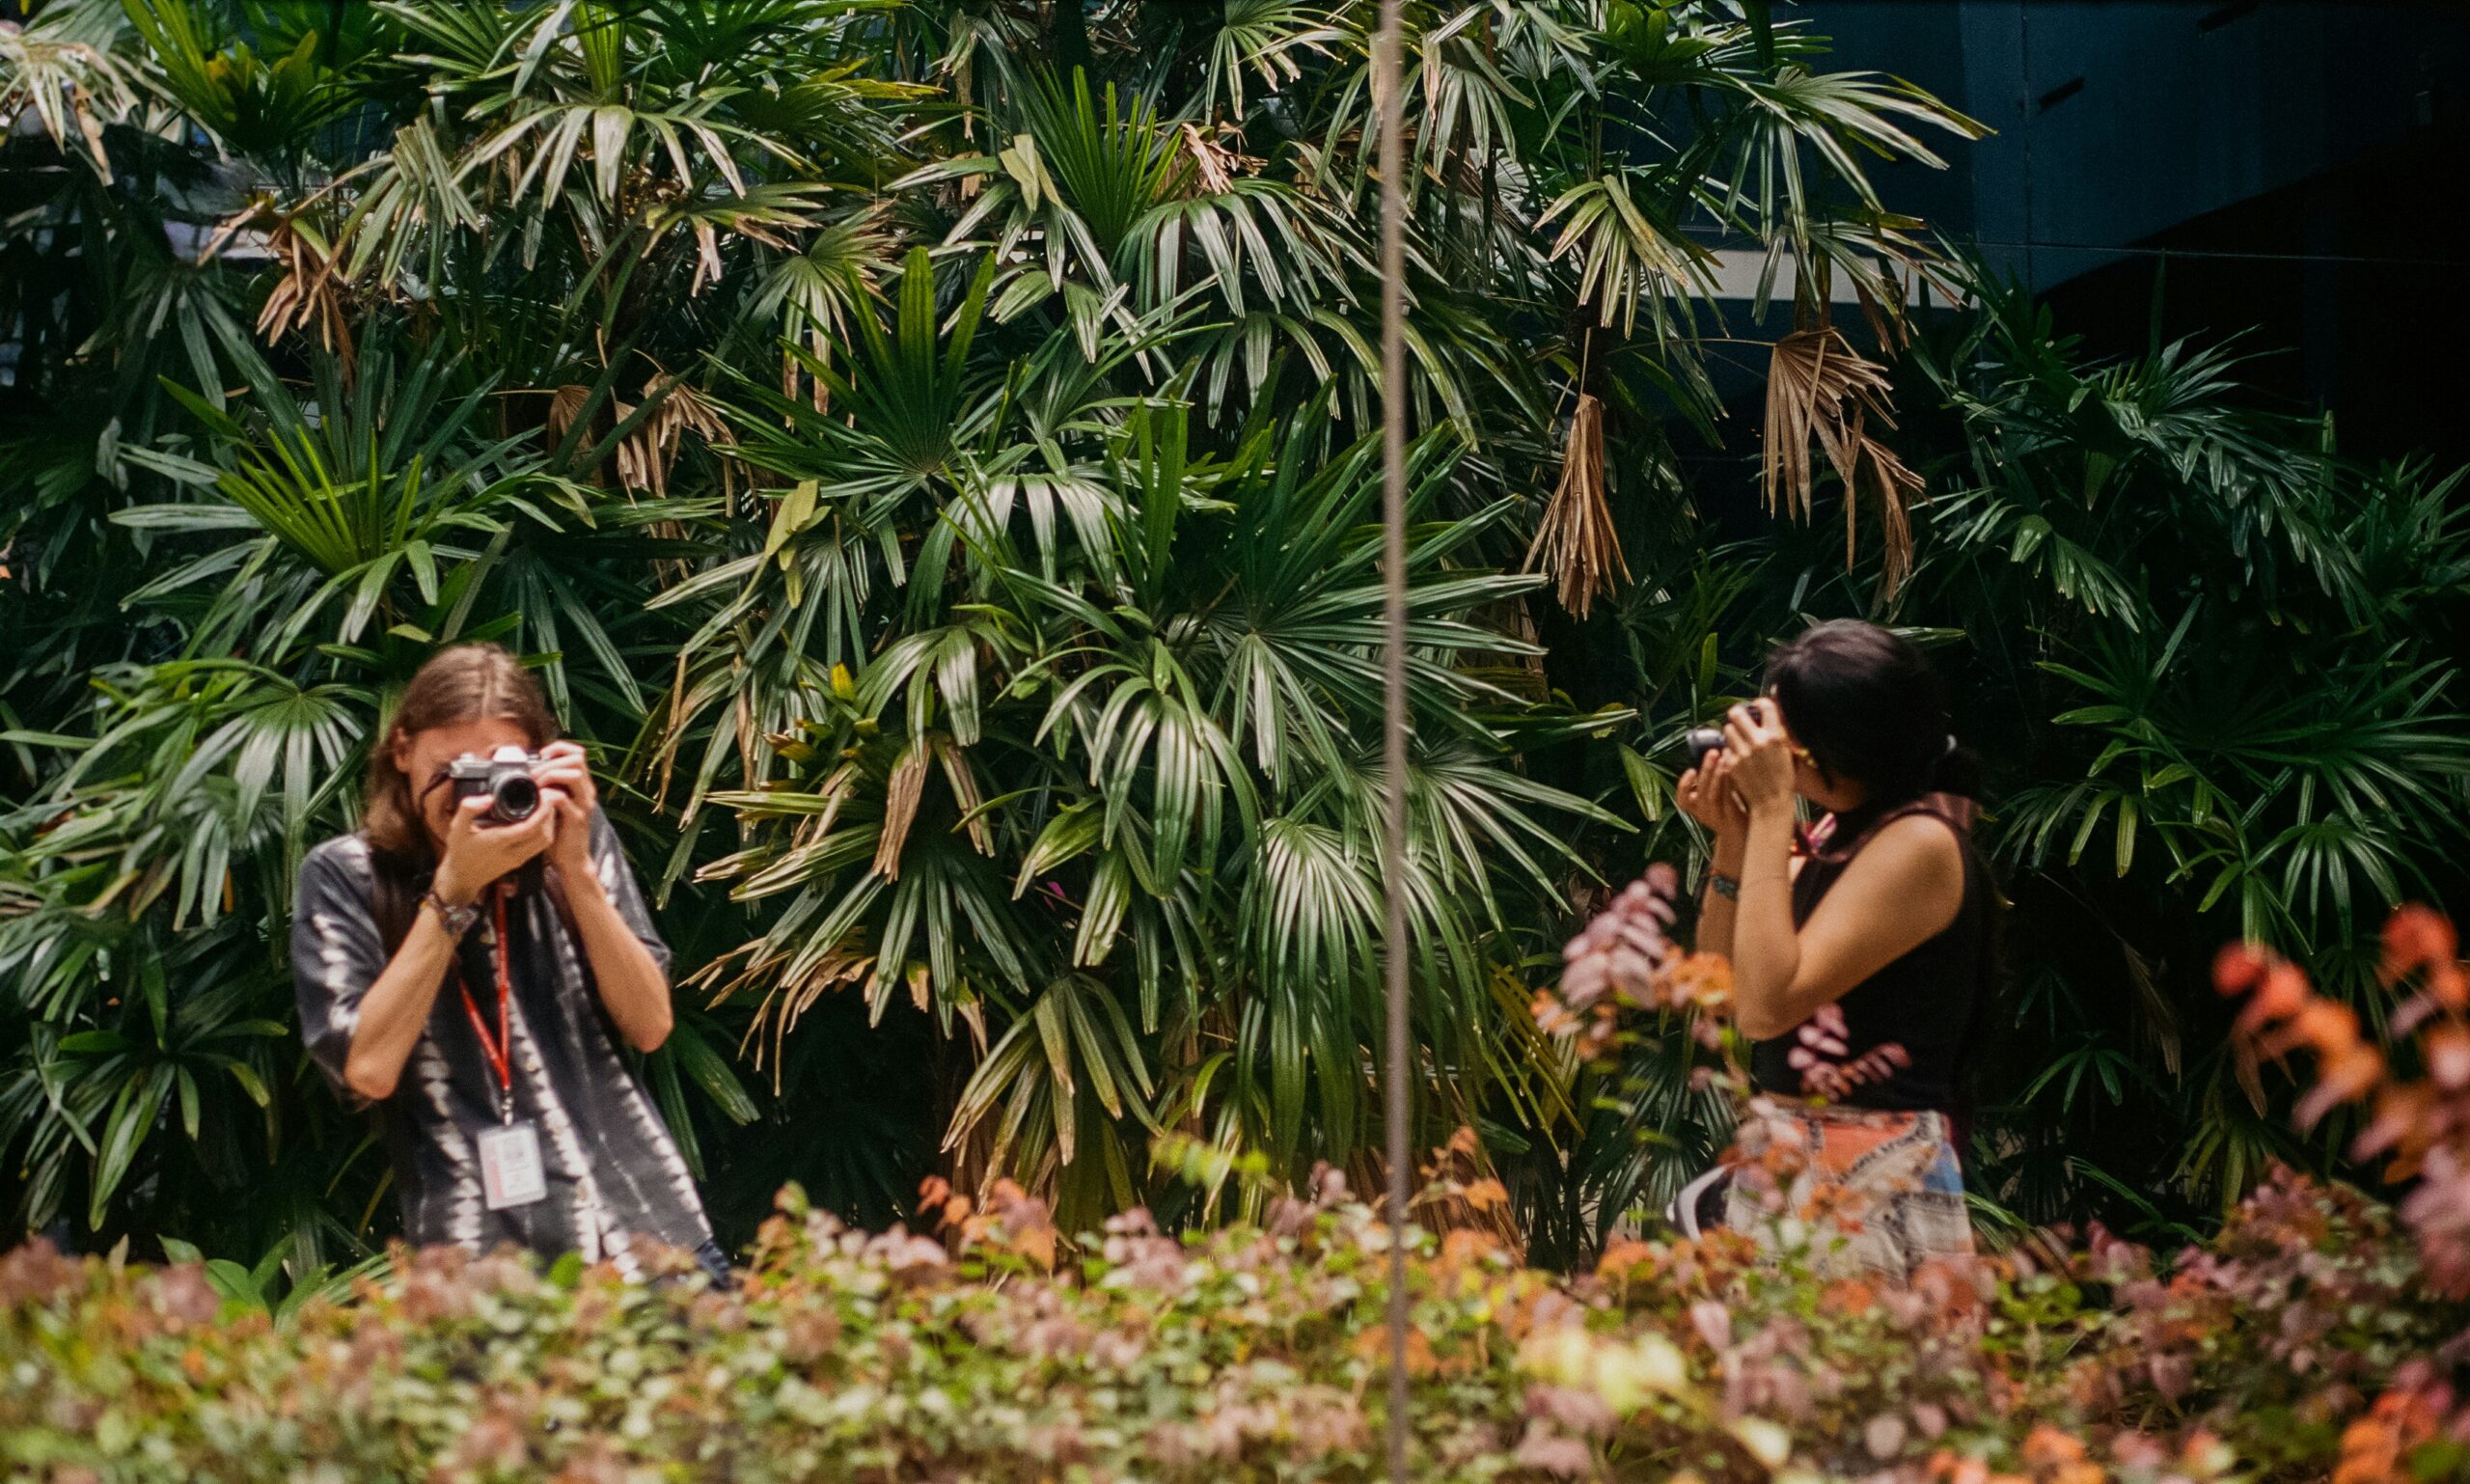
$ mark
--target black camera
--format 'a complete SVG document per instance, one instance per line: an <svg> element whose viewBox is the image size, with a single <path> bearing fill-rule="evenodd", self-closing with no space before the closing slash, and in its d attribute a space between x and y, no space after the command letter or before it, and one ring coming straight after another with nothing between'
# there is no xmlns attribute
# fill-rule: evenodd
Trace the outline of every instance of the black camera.
<svg viewBox="0 0 2470 1484"><path fill-rule="evenodd" d="M1726 745L1724 735L1718 728L1699 728L1688 731L1684 740L1684 747L1692 767L1702 769L1706 766L1712 755L1723 751Z"/></svg>
<svg viewBox="0 0 2470 1484"><path fill-rule="evenodd" d="M490 824L517 824L536 812L541 799L539 787L532 773L541 760L535 756L511 748L501 748L488 759L467 756L450 763L447 773L454 800L487 796L492 803L481 818Z"/></svg>

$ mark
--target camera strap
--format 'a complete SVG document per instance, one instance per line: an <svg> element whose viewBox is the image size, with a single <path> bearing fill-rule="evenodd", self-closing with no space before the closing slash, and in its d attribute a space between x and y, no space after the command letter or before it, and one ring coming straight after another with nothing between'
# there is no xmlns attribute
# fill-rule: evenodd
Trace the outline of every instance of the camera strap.
<svg viewBox="0 0 2470 1484"><path fill-rule="evenodd" d="M498 1106L503 1123L511 1124L513 1111L511 1089L511 1048L509 1025L510 979L509 948L505 889L493 889L493 940L497 1000L497 1029L493 1036L467 980L458 968L457 980L465 1009L498 1086Z"/></svg>

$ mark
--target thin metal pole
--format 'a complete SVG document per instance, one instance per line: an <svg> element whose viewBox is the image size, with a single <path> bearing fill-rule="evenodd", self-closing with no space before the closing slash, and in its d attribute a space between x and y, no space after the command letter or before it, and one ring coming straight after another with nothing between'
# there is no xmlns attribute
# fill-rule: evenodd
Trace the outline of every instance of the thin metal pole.
<svg viewBox="0 0 2470 1484"><path fill-rule="evenodd" d="M1406 654L1406 439L1404 186L1402 54L1403 0L1382 0L1373 57L1382 229L1381 277L1384 478L1384 786L1381 864L1386 912L1385 942L1386 1143L1389 1234L1387 1455L1391 1484L1407 1484L1409 1442L1407 1220L1411 1191L1409 974L1405 879L1407 728Z"/></svg>

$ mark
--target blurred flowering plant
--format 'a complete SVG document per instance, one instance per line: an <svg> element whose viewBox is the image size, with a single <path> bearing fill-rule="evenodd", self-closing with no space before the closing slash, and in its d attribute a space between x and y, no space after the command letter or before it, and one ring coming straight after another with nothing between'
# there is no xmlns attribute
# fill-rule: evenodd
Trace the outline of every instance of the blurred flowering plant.
<svg viewBox="0 0 2470 1484"><path fill-rule="evenodd" d="M787 1192L731 1291L689 1279L641 1285L582 1265L409 1251L342 1303L313 1300L286 1323L217 1293L199 1269L67 1258L40 1244L0 1258L0 1476L50 1484L348 1479L636 1484L809 1480L1253 1484L1380 1479L1387 1227L1326 1169L1250 1226L1177 1238L1135 1211L1076 1244L1079 1261L1061 1263L1049 1212L1017 1190L942 1202L941 1234L852 1231ZM1611 1479L1705 1484L2186 1484L2327 1476L2372 1484L2438 1464L2449 1415L2430 1401L2429 1324L2406 1305L2415 1255L2385 1214L2353 1194L2287 1177L2223 1239L2159 1277L2150 1255L2106 1239L2058 1272L1994 1261L1963 1280L1934 1271L1907 1288L1821 1278L1727 1231L1694 1242L1615 1242L1591 1273L1561 1278L1525 1268L1481 1229L1413 1232L1412 1466L1417 1479L1480 1484Z"/></svg>
<svg viewBox="0 0 2470 1484"><path fill-rule="evenodd" d="M2315 1077L2293 1112L2301 1126L2312 1127L2340 1106L2364 1105L2368 1113L2349 1149L2353 1159L2383 1162L2386 1181L2409 1186L2397 1214L2415 1246L2415 1261L2382 1292L2345 1302L2325 1294L2318 1272L2294 1275L2292 1287L2306 1292L2305 1306L2288 1309L2292 1360L2299 1369L2319 1369L2328 1380L2310 1400L2321 1412L2371 1390L2340 1363L2363 1351L2323 1340L2338 1325L2367 1322L2394 1332L2401 1312L2448 1331L2393 1369L2388 1387L2343 1430L2338 1484L2395 1484L2470 1468L2470 1412L2456 1373L2470 1355L2470 1332L2458 1305L2470 1297L2470 986L2452 923L2429 908L2409 905L2394 914L2384 928L2378 980L2399 998L2383 1020L2382 1045L2370 1039L2357 1008L2317 993L2304 970L2259 947L2234 945L2216 958L2214 982L2223 995L2246 997L2234 1028L2258 1055L2280 1058L2303 1051L2313 1056Z"/></svg>
<svg viewBox="0 0 2470 1484"><path fill-rule="evenodd" d="M1578 1056L1602 1063L1630 1036L1623 1012L1644 1012L1653 1026L1680 1025L1699 1054L1688 1074L1692 1088L1717 1094L1730 1102L1732 1140L1720 1157L1759 1218L1768 1244L1798 1248L1824 1268L1859 1268L1864 1251L1883 1250L1864 1223L1877 1219L1880 1200L1920 1189L1935 1147L1919 1141L1891 1158L1863 1160L1858 1186L1810 1140L1787 1101L1760 1093L1743 1065L1740 1040L1725 1031L1733 995L1729 963L1718 954L1683 952L1667 934L1676 920L1677 871L1660 862L1619 894L1566 946L1560 985L1538 993L1533 1011L1542 1031L1570 1042ZM1795 1029L1786 1058L1806 1097L1841 1102L1860 1087L1889 1078L1911 1061L1905 1047L1890 1042L1853 1052L1842 1007L1828 1003Z"/></svg>
<svg viewBox="0 0 2470 1484"><path fill-rule="evenodd" d="M813 1480L1260 1484L1381 1478L1388 1228L1327 1168L1296 1190L1269 1193L1259 1223L1179 1237L1134 1211L1066 1247L1048 1208L1014 1187L926 1193L932 1231L857 1232L787 1191L732 1290L707 1290L679 1256L667 1282L630 1283L583 1265L404 1250L342 1302L314 1298L285 1319L219 1292L202 1270L65 1257L41 1243L0 1258L0 1475L48 1484L356 1479L627 1484ZM2243 951L2223 957L2223 984L2259 994L2245 1031L2350 1068L2367 1046L2380 1070L2310 1110L2373 1101L2365 1151L2418 1161L2419 1184L2398 1215L2351 1189L2277 1171L2207 1244L2165 1260L2095 1228L2079 1250L1924 1272L1907 1287L1819 1276L1802 1257L1720 1229L1698 1241L1613 1241L1591 1273L1559 1277L1529 1269L1483 1223L1505 1200L1464 1140L1438 1157L1410 1251L1412 1466L1418 1480L1496 1484L1610 1478L1670 1484L2434 1484L2470 1465L2470 1428L2456 1388L2470 1313L2445 1163L2461 1155L2460 1080L2445 1047L2463 1000L2448 936L2421 918L2392 935L2405 1046L2376 1050L2280 963ZM1607 1003L1699 1015L1720 1005L1720 968L1672 951L1651 885L1616 926L1586 940L1569 1033L1588 1035Z"/></svg>
<svg viewBox="0 0 2470 1484"><path fill-rule="evenodd" d="M1532 1012L1547 1034L1573 1038L1582 1057L1599 1058L1614 1043L1622 1009L1666 1011L1681 1015L1696 1040L1711 1051L1721 1045L1720 1010L1730 1002L1729 965L1715 955L1685 954L1669 939L1679 880L1672 866L1660 863L1619 893L1565 947L1563 974L1557 986L1537 991Z"/></svg>
<svg viewBox="0 0 2470 1484"><path fill-rule="evenodd" d="M1723 1025L1732 998L1731 967L1719 954L1685 952L1668 937L1677 916L1678 874L1670 866L1658 862L1607 904L1565 948L1559 985L1537 992L1533 1009L1546 1033L1572 1038L1581 1056L1600 1057L1616 1041L1624 1009L1676 1016L1695 1042L1709 1052L1728 1051ZM1841 1007L1829 1003L1798 1029L1787 1059L1810 1095L1835 1099L1910 1063L1907 1049L1892 1042L1851 1054ZM1748 1082L1729 1058L1714 1075L1745 1091Z"/></svg>
<svg viewBox="0 0 2470 1484"><path fill-rule="evenodd" d="M2112 1476L2186 1479L2258 1469L2356 1484L2420 1482L2470 1468L2470 1416L2455 1373L2470 1352L2470 996L2450 924L2422 908L2398 913L2385 932L2383 980L2400 994L2377 1046L2352 1007L2315 994L2300 969L2249 947L2224 951L2217 974L2224 993L2253 992L2236 1027L2255 1056L2314 1052L2317 1075L2295 1113L2309 1126L2346 1103L2372 1107L2351 1152L2362 1161L2388 1157L2387 1179L2415 1181L2397 1214L2353 1190L2278 1169L2231 1215L2216 1240L2163 1261L2094 1225L2081 1245L1994 1257L1973 1272L1933 1272L1907 1291L1827 1284L1829 1322L1729 1360L1728 1406L1806 1426L1818 1398L1868 1397L1827 1356L1847 1343L1848 1371L1878 1363L1849 1315L1869 1305L1919 1323L1907 1341L1945 1352L1953 1394L1830 1418L1829 1437L1864 1437L1883 1460L1914 1439L1983 1424L1998 1443L1933 1455L1944 1484L1989 1484L2019 1475L2072 1484ZM1560 992L1538 997L1538 1022L1598 1056L1623 1036L1623 1012L1683 1017L1696 1045L1726 1053L1722 962L1685 954L1668 938L1676 878L1660 868L1631 888L1569 946ZM1797 1193L1779 1224L1787 1240L1755 1260L1784 1283L1809 1268L1818 1227L1856 1230L1864 1215L1853 1194L1794 1167L1794 1148L1770 1137L1775 1123L1729 1054L1693 1075L1734 1097L1738 1134L1725 1159L1766 1197ZM1800 1028L1788 1057L1807 1094L1833 1099L1894 1068L1900 1048L1852 1056L1840 1020L1822 1013ZM1606 1260L1667 1263L1673 1248L1618 1247ZM1752 1249L1738 1233L1716 1233L1693 1260L1728 1242L1736 1261ZM2029 1339L2019 1356L2000 1332L2019 1319ZM1712 1333L1723 1308L1697 1309Z"/></svg>

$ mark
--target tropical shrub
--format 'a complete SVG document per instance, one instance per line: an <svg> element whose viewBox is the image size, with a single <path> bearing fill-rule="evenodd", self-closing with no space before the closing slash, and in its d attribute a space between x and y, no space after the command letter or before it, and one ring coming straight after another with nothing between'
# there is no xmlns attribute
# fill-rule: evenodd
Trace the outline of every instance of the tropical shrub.
<svg viewBox="0 0 2470 1484"><path fill-rule="evenodd" d="M2215 982L2225 996L2246 995L2237 1029L2264 1055L2280 1057L2304 1049L2314 1059L2313 1082L2296 1112L2309 1124L2348 1104L2369 1110L2348 1150L2360 1162L2382 1159L2384 1179L2408 1185L2398 1215L2415 1237L2422 1299L2455 1304L2470 1295L2470 984L2452 922L2423 906L2397 912L2385 926L2376 979L2398 999L2388 1011L2379 1003L2369 1031L2351 1003L2318 993L2303 971L2269 951L2248 947L2227 949L2215 962ZM2440 1467L2460 1470L2470 1453L2470 1408L2457 1372L2466 1340L2457 1334L2435 1356L2407 1363L2367 1414L2342 1433L2343 1473L2357 1480L2427 1476ZM2372 1318L2374 1310L2309 1294L2312 1315L2304 1322L2285 1322L2283 1351L2294 1360L2315 1360L2317 1337ZM2300 1274L2291 1287L2295 1293L2315 1275Z"/></svg>
<svg viewBox="0 0 2470 1484"><path fill-rule="evenodd" d="M1964 723L1993 761L1992 843L2011 867L2007 1041L1988 1085L1982 1157L2006 1203L2035 1222L2099 1203L2160 1240L2226 1208L2277 1159L2329 1168L2329 1147L2293 1139L2280 1105L2204 985L2214 944L2235 936L2315 964L2328 990L2364 1009L2374 998L2375 924L2405 900L2458 897L2470 742L2459 691L2459 636L2470 568L2458 479L2412 459L2372 466L2340 456L2328 423L2259 404L2231 347L2175 344L2113 362L2089 357L2017 289L1981 283L1977 316L1922 332L1899 375L1909 406L1939 405L1907 428L1935 496L1915 516L1920 555L1902 620L1968 636L1943 652L1962 685Z"/></svg>
<svg viewBox="0 0 2470 1484"><path fill-rule="evenodd" d="M310 0L50 0L4 32L0 334L14 355L0 427L0 620L12 640L0 678L0 1140L15 1222L94 1245L173 1236L302 1285L374 1250L390 1204L380 1159L288 1043L280 930L299 852L354 817L348 780L404 678L440 643L490 637L525 653L613 784L605 794L656 892L695 1001L645 1073L733 1239L792 1176L845 1215L888 1222L936 1155L972 1190L1009 1174L1081 1224L1142 1199L1226 1211L1150 1168L1156 1129L1301 1174L1318 1158L1362 1171L1381 1138L1369 1107L1373 594L1365 435L1375 398L1367 4L1019 8L805 0L449 0L338 7ZM1799 354L1825 339L1831 285L1850 282L1889 320L1929 258L1869 174L1976 127L1893 78L1826 69L1824 41L1759 6L1549 4L1411 15L1410 371L1416 425L1412 895L1430 952L1417 975L1419 1128L1478 1127L1490 1151L1548 1157L1577 1118L1558 1073L1535 1063L1519 971L1555 937L1592 838L1616 833L1600 779L1542 777L1532 759L1634 724L1623 708L1555 697L1532 638L1543 583L1584 609L1616 576L1606 497L1634 487L1677 516L1664 420L1712 418L1713 232L1785 267ZM1801 436L1841 433L1814 399Z"/></svg>
<svg viewBox="0 0 2470 1484"><path fill-rule="evenodd" d="M2260 945L2237 945L2217 955L2213 980L2223 996L2247 996L2233 1029L2243 1055L2279 1059L2304 1048L2317 1063L2294 1115L2305 1128L2348 1103L2372 1108L2347 1154L2359 1162L2388 1157L2383 1179L2411 1184L2397 1215L2348 1187L2316 1183L2277 1164L2209 1241L2157 1271L2151 1253L2093 1224L2083 1250L2068 1251L2045 1234L1992 1266L2012 1274L2004 1315L2021 1326L1956 1324L1955 1367L2021 1413L1994 1409L2006 1423L2040 1417L2020 1451L2030 1469L2090 1479L2102 1471L2076 1432L2107 1446L2116 1467L2157 1464L2154 1428L2177 1431L2182 1467L2195 1475L2231 1468L2355 1481L2445 1478L2470 1468L2470 1409L2460 1405L2460 1369L2470 1337L2470 981L2450 922L2417 905L2388 920L2374 980L2395 997L2367 1034L2352 1004L2316 993L2304 972ZM1722 1159L1774 1215L1752 1233L1715 1232L1710 1243L1764 1247L1751 1263L1792 1275L1868 1217L1867 1196L1825 1180L1799 1180L1795 1145L1762 1147L1750 1138L1760 1112L1724 1016L1730 997L1724 965L1672 944L1674 872L1660 867L1626 891L1568 947L1562 984L1535 1002L1540 1026L1598 1058L1634 1037L1641 1009L1650 1031L1713 1054L1690 1080L1725 1090L1743 1133ZM1827 1364L1783 1370L1770 1394L1794 1420L1821 1419L1819 1434L1840 1446L1864 1434L1884 1462L1925 1414L1900 1405L1917 1391L1934 1438L1948 1424L1924 1348L1916 1373L1896 1368L1887 1395L1899 1404L1863 1416L1870 1401ZM1863 1070L1824 1035L1804 1034L1795 1058L1806 1089L1835 1095ZM1965 1289L1965 1267L1940 1261L1926 1265L1883 1302L1907 1316ZM2065 1278L2064 1305L2096 1299L2063 1322L2064 1337L2047 1350L2025 1296L2054 1294L2047 1278ZM1819 1311L1841 1317L1848 1293L1857 1313L1875 1299L1871 1279L1837 1279L1820 1297ZM1603 1266L1640 1254L1650 1278L1665 1277L1666 1253L1648 1244L1615 1244ZM2017 1391L2015 1338L2051 1372ZM1725 1333L1721 1306L1694 1311L1713 1338ZM1825 1354L1827 1326L1794 1353ZM1996 1463L1977 1455L1965 1464L1933 1463L1978 1472ZM1580 1369L1607 1354L1578 1349ZM1726 1367L1738 1405L1743 1371ZM1850 1410L1825 1407L1850 1389Z"/></svg>

